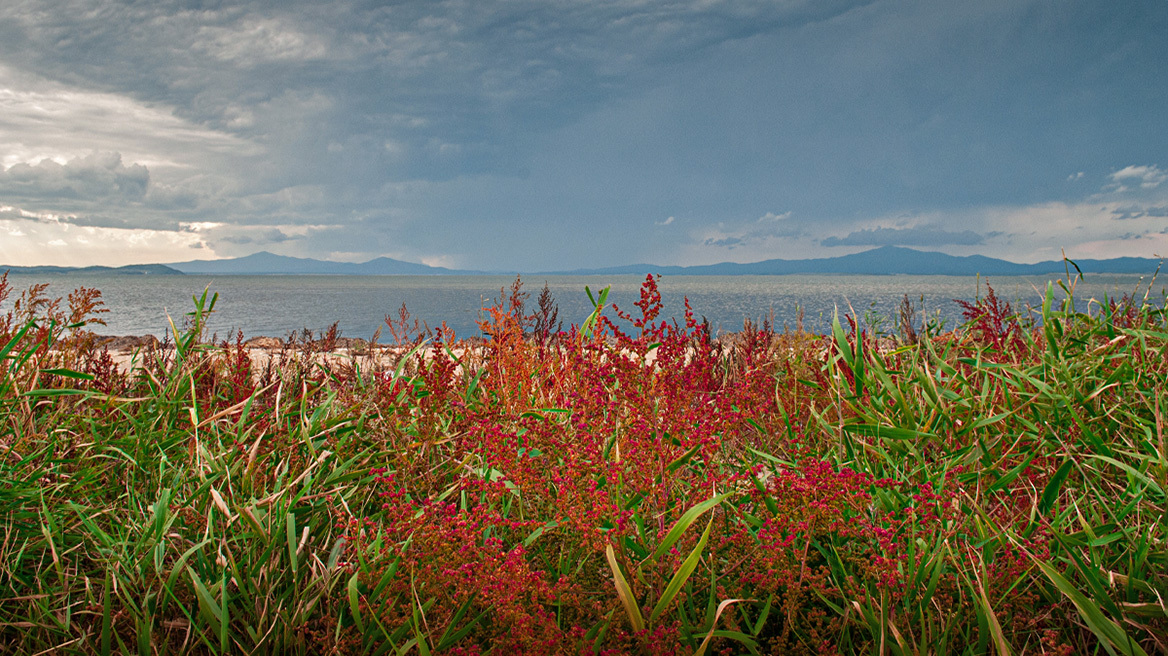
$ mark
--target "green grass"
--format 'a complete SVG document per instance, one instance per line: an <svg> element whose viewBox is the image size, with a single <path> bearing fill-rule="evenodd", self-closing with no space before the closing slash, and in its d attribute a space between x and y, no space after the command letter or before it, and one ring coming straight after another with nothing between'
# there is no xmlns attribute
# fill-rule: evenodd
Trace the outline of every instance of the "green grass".
<svg viewBox="0 0 1168 656"><path fill-rule="evenodd" d="M545 653L1168 654L1168 449L1168 326L1162 298L1086 302L1051 284L1045 305L1022 317L992 296L969 307L970 323L944 334L903 325L899 339L865 334L841 317L828 337L747 327L732 343L715 341L692 320L683 327L656 321L660 299L650 278L631 329L609 321L603 292L582 330L532 336L518 285L491 310L483 347L417 339L393 356L322 366L311 339L290 344L263 372L244 359L241 341L210 343L202 323L216 301L204 294L163 349L141 353L134 373L119 374L80 323L101 307L95 294L71 296L68 311L28 295L0 324L0 651L7 653L267 654Z"/></svg>

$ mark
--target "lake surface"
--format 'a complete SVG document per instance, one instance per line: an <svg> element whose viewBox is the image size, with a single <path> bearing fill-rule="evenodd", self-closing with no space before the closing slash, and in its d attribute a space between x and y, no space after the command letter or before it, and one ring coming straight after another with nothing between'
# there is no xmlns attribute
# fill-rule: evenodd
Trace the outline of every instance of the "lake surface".
<svg viewBox="0 0 1168 656"><path fill-rule="evenodd" d="M94 327L97 333L112 335L166 334L168 313L181 328L183 315L194 308L191 298L207 288L220 296L208 328L222 338L240 328L247 337L263 335L281 337L306 328L318 333L337 321L343 336L367 338L405 303L411 314L433 327L445 321L461 338L479 334L476 324L484 308L515 280L513 276L83 276L64 274L45 276L9 275L14 297L31 284L48 281L51 296L64 296L80 285L99 289L110 312L102 315L108 325ZM905 294L918 306L918 317L926 314L952 328L961 323L961 309L952 299L971 300L986 293L986 280L972 277L928 276L791 275L785 276L663 276L659 283L667 315L683 320L683 299L687 296L697 317L705 316L717 331L739 331L746 317L759 322L772 312L776 327L794 326L801 311L806 328L822 332L829 329L834 309L861 317L868 325L894 331L893 315ZM527 306L532 309L545 282L556 300L563 325L578 324L592 311L584 290L613 286L609 301L635 313L643 276L533 276L524 277L524 290L530 293ZM1077 302L1136 293L1142 298L1149 286L1150 276L1089 274L1076 288ZM998 296L1018 309L1040 305L1047 277L996 277L989 280ZM1150 296L1161 306L1168 291L1168 275L1153 285ZM14 298L10 297L0 311L10 310Z"/></svg>

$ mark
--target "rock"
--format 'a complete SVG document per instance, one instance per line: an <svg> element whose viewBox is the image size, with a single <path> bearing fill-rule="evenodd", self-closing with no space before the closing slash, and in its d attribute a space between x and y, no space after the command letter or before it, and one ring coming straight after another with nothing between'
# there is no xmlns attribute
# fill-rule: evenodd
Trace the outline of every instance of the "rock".
<svg viewBox="0 0 1168 656"><path fill-rule="evenodd" d="M279 350L283 348L284 344L282 340L272 337L255 337L246 341L243 345L249 348L272 350Z"/></svg>
<svg viewBox="0 0 1168 656"><path fill-rule="evenodd" d="M111 338L100 342L99 346L103 347L112 352L119 352L124 353L139 350L148 350L159 346L159 340L152 335L145 335L141 336L120 336Z"/></svg>

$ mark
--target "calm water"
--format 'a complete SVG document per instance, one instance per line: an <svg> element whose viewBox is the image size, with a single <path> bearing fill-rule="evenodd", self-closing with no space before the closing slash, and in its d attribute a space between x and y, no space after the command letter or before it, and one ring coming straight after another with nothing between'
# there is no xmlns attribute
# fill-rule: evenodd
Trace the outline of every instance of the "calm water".
<svg viewBox="0 0 1168 656"><path fill-rule="evenodd" d="M306 328L319 333L336 320L344 336L367 338L405 303L412 315L435 326L445 320L462 337L478 334L475 322L484 307L515 279L508 276L93 276L8 276L16 293L37 282L48 282L53 296L63 296L79 285L100 289L110 313L103 315L109 325L96 327L97 332L113 335L165 334L168 314L180 325L184 314L194 309L191 297L209 286L220 298L208 327L222 338L240 328L247 337L263 335L283 337ZM972 299L979 293L976 277L920 276L793 275L789 276L665 276L659 281L667 315L683 318L683 298L688 297L696 315L705 317L720 331L739 330L747 317L759 321L772 312L777 326L794 325L800 310L806 328L822 331L829 326L835 308L893 329L891 318L905 293L928 316L941 319L951 328L961 322L961 310L952 299ZM612 285L609 301L634 312L643 276L532 276L524 279L531 309L545 281L557 301L564 324L579 323L591 312L584 286L595 290ZM1133 275L1088 275L1075 292L1078 300L1147 291L1149 279ZM989 279L999 297L1019 307L1040 305L1046 277L998 277ZM1163 304L1167 286L1163 278L1155 283L1151 296ZM10 309L12 297L0 309Z"/></svg>

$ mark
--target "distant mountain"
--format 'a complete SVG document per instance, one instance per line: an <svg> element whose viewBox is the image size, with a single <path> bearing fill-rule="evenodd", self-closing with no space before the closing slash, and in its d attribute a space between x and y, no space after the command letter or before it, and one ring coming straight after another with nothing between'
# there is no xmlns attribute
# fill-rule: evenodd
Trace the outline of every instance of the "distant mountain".
<svg viewBox="0 0 1168 656"><path fill-rule="evenodd" d="M182 275L181 271L162 264L146 264L142 265L131 265L119 267L93 266L85 267L45 266L35 266L27 267L0 265L0 275L6 271L16 274L43 275L68 274L138 275Z"/></svg>
<svg viewBox="0 0 1168 656"><path fill-rule="evenodd" d="M1024 264L978 255L957 256L898 247L886 246L859 253L838 257L794 260L774 259L751 263L725 263L695 266L663 266L644 264L538 273L585 275L603 274L728 275L840 274L879 275L1043 275L1061 273L1069 266L1061 260ZM268 252L259 252L245 257L216 260L199 260L166 264L134 265L114 268L100 266L77 268L56 266L14 267L0 266L0 274L5 270L21 274L62 274L66 273L132 275L277 275L300 274L341 275L480 275L482 271L448 269L382 257L361 263L334 262L276 255ZM1159 259L1123 257L1103 260L1089 259L1074 261L1084 273L1121 273L1150 274L1157 268Z"/></svg>
<svg viewBox="0 0 1168 656"><path fill-rule="evenodd" d="M580 269L558 273L579 274L636 274L657 273L669 275L758 275L813 274L912 275L1038 275L1064 272L1069 265L1061 260L1024 264L978 255L970 256L956 256L892 246L886 246L859 253L837 257L795 260L775 259L752 263L725 263L695 266L661 266L642 264L594 269ZM1150 258L1123 257L1105 260L1074 260L1083 273L1129 273L1148 274L1155 270L1160 261Z"/></svg>
<svg viewBox="0 0 1168 656"><path fill-rule="evenodd" d="M276 255L269 252L260 252L239 258L215 260L201 260L173 263L166 265L187 274L238 275L312 274L325 275L443 275L480 273L473 271L455 270L396 260L382 257L361 263L336 262Z"/></svg>

